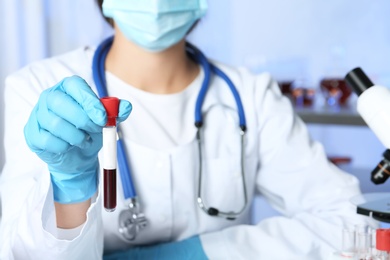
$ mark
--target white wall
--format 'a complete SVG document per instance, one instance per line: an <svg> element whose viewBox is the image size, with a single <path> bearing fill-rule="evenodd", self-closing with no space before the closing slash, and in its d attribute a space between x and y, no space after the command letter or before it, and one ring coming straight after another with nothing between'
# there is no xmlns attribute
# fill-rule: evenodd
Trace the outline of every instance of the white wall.
<svg viewBox="0 0 390 260"><path fill-rule="evenodd" d="M205 52L211 57L235 65L244 66L256 73L266 70L271 71L277 80L302 78L306 78L310 86L317 87L320 79L325 76L343 76L351 69L357 66L361 66L375 83L390 86L390 23L387 18L390 11L390 2L386 0L334 0L322 1L300 0L291 1L283 0L253 0L235 1L213 0L210 6L210 11L193 36L193 41L198 43ZM359 168L370 168L377 163L384 148L370 130L364 127L349 127L313 125L309 127L314 138L323 142L329 154L351 156L353 160L353 166ZM219 25L217 29L213 26Z"/></svg>
<svg viewBox="0 0 390 260"><path fill-rule="evenodd" d="M277 78L290 78L296 76L297 71L312 79L314 83L326 74L338 69L342 75L353 66L360 65L376 80L386 77L389 83L390 51L390 24L387 19L390 11L390 2L386 0L330 0L326 1L296 0L292 1L282 0L255 0L233 1L214 0L210 2L210 12L203 22L203 26L199 26L198 31L203 31L197 35L196 40L201 37L199 41L204 50L212 57L236 65L246 66L256 72L266 69L271 69ZM217 30L212 26L218 25ZM215 52L217 43L219 47Z"/></svg>

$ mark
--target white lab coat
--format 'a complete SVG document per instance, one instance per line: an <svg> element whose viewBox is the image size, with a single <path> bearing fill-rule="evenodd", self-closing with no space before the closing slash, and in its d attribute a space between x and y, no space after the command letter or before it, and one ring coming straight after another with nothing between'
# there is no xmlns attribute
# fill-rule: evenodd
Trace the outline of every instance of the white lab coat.
<svg viewBox="0 0 390 260"><path fill-rule="evenodd" d="M184 239L199 234L206 254L211 259L325 259L340 247L342 226L348 224L368 224L368 218L356 214L354 206L347 200L360 193L357 178L343 172L327 161L323 146L311 140L303 122L293 111L291 104L281 93L275 81L266 73L255 76L242 69L237 69L218 64L236 85L243 101L248 128L245 144L245 159L246 179L249 202L259 193L282 215L263 220L255 225L250 224L250 207L235 221L208 216L199 209L196 203L196 192L198 173L198 152L195 140L195 127L191 127L188 134L193 136L189 142L167 150L152 149L137 141L137 131L132 132L126 131L126 125L132 124L150 131L140 117L123 122L124 138L136 185L149 225L132 244L140 245ZM106 251L128 248L132 245L122 240L118 232L118 213L127 206L123 203L122 187L118 176L118 207L114 213L104 212L102 205L102 191L98 193L88 212L87 220L73 239L59 239L56 227L51 185L47 167L25 144L23 128L42 91L54 85L65 77L76 74L82 77L95 89L91 67L94 49L84 48L53 58L32 64L7 78L5 93L5 133L6 163L1 177L0 188L3 210L0 238L0 259L100 259L103 253L103 246ZM225 83L218 76L213 78L203 109L207 116L205 139L203 196L207 204L227 211L240 209L243 201L240 174L240 149L237 132L226 130L226 126L234 117L224 109L235 111L236 104ZM194 123L195 95L188 100L189 107L185 120L190 126ZM109 94L133 101L124 91L109 86Z"/></svg>

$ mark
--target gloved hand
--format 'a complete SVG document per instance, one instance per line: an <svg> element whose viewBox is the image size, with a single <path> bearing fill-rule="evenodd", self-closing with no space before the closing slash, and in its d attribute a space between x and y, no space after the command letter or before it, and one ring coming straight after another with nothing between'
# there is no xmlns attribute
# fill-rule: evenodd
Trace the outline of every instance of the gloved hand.
<svg viewBox="0 0 390 260"><path fill-rule="evenodd" d="M48 166L51 176L55 201L66 204L81 202L87 200L96 192L99 167L98 158L98 153L102 146L102 127L106 124L107 117L103 105L87 83L77 75L63 80L53 87L43 91L26 124L24 130L25 139L30 149L38 155ZM130 114L132 107L128 101L120 100L118 122L125 120Z"/></svg>
<svg viewBox="0 0 390 260"><path fill-rule="evenodd" d="M164 243L151 246L147 246L137 247L124 251L112 253L113 254L104 255L103 260L109 260L146 259L150 260L154 259L163 260L199 260L208 259L204 252L201 242L198 236L195 236L188 239L181 241L168 243Z"/></svg>

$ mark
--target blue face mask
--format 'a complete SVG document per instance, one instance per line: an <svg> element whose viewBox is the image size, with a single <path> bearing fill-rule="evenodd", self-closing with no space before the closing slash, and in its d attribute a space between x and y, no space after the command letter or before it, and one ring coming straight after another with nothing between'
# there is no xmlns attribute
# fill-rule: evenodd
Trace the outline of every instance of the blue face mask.
<svg viewBox="0 0 390 260"><path fill-rule="evenodd" d="M164 50L175 44L185 37L186 34L196 21L206 14L207 4L206 0L104 0L102 5L104 15L113 19L126 38L143 48L150 51L157 52Z"/></svg>

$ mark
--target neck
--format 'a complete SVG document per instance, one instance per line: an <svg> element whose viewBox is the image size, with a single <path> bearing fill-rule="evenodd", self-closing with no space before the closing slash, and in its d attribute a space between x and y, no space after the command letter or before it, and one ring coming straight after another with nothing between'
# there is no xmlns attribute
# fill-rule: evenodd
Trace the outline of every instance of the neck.
<svg viewBox="0 0 390 260"><path fill-rule="evenodd" d="M186 55L185 46L185 41L183 40L171 47L161 52L149 52L143 49L126 39L122 33L116 28L114 40L111 48L107 56L105 64L106 70L112 73L128 84L145 91L158 94L166 94L175 93L183 90L195 79L199 72L199 67Z"/></svg>

